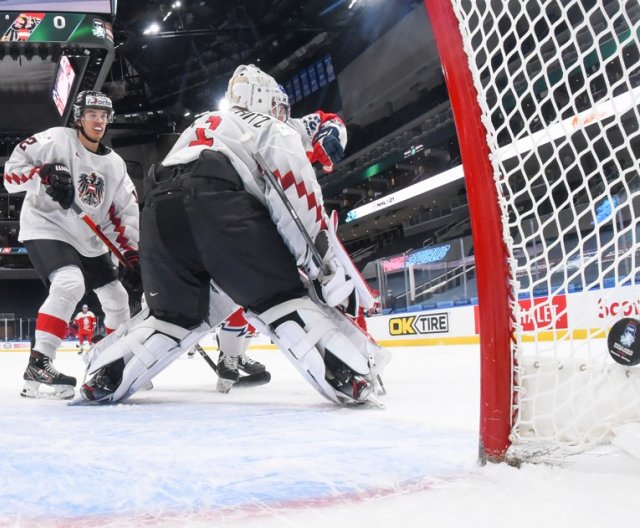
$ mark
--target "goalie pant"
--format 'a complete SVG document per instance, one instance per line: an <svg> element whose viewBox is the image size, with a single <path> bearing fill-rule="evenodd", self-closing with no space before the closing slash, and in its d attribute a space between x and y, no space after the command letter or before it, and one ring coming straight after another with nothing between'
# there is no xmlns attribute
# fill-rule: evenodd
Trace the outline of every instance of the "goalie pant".
<svg viewBox="0 0 640 528"><path fill-rule="evenodd" d="M212 118L213 132L198 132L200 122L185 132L168 158L156 174L150 173L140 229L145 233L141 245L143 281L151 316L129 330L124 337L91 358L89 375L123 358L124 371L108 401L117 401L128 397L209 331L212 326L204 324L209 304L209 283L211 278L236 304L247 308L249 321L261 332L265 332L286 354L300 372L325 397L334 402L359 401L360 380L371 383L391 357L335 309L316 304L307 295L307 289L300 279L297 263L304 260L305 251L287 238L290 220L283 219L282 206L271 202L252 175L257 169L246 146L237 139L250 129L259 136L256 145L271 145L265 152L286 172L305 198L297 197L295 201L306 221L312 223L311 235L317 234L323 217L322 198L314 194L317 184L305 187L306 178L316 178L300 142L288 127L262 114L257 121L248 118L248 113L209 116L230 121L220 138L216 133L223 123ZM175 152L209 136L221 151L200 148L195 162L177 163ZM250 185L235 167L243 162L245 177L252 177ZM234 149L233 159L225 154L230 144Z"/></svg>

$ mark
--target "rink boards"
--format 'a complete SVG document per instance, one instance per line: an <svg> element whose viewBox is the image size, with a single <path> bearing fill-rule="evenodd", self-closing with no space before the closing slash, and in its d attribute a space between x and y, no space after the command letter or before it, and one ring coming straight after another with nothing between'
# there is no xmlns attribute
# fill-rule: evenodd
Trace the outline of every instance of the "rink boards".
<svg viewBox="0 0 640 528"><path fill-rule="evenodd" d="M573 339L584 339L588 336L595 337L605 337L606 329L622 317L640 318L640 296L638 287L634 286L602 289L549 296L536 297L533 301L520 299L521 322L524 332L524 340L536 338L541 341L553 341L571 332ZM442 303L433 309L410 312L401 312L367 318L368 332L382 345L388 347L457 345L479 344L479 305L453 306L453 303ZM2 342L0 348L2 352L27 351L30 346L28 342ZM254 349L275 348L264 335L253 339L250 347ZM214 336L206 336L202 342L205 349L213 350L218 347ZM58 351L77 351L76 341L64 341Z"/></svg>

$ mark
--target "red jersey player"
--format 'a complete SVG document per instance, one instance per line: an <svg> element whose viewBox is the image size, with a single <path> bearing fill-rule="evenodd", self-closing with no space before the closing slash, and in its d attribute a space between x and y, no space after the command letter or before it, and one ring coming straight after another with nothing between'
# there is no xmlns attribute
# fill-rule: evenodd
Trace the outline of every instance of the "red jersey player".
<svg viewBox="0 0 640 528"><path fill-rule="evenodd" d="M78 336L81 352L82 352L85 338L89 345L93 344L93 337L96 326L96 316L88 309L88 305L84 304L81 311L75 316L74 321L78 329Z"/></svg>

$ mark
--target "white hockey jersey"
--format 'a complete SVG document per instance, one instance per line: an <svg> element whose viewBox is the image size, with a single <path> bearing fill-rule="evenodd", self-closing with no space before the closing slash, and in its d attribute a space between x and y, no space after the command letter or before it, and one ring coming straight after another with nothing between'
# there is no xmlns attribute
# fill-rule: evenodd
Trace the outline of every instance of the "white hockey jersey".
<svg viewBox="0 0 640 528"><path fill-rule="evenodd" d="M268 166L277 178L310 236L313 240L327 221L321 191L315 173L308 159L301 135L290 126L270 116L237 108L224 111L210 112L200 117L183 133L162 163L163 167L189 163L197 159L204 149L219 151L228 158L242 179L245 189L266 205L280 234L300 265L306 266L314 279L318 271L308 267L311 263L307 245L277 193L265 182L251 154L258 149Z"/></svg>
<svg viewBox="0 0 640 528"><path fill-rule="evenodd" d="M139 211L134 186L126 171L126 166L122 158L110 149L104 154L96 154L86 149L79 140L77 131L71 128L55 127L34 135L18 145L5 165L4 183L10 193L27 191L21 213L19 240L48 239L58 240L71 244L82 256L91 257L102 255L108 251L106 247L74 211L64 209L49 196L39 177L39 167L48 163L60 163L68 167L72 175L75 191L74 202L91 217L120 251L138 248L139 230Z"/></svg>

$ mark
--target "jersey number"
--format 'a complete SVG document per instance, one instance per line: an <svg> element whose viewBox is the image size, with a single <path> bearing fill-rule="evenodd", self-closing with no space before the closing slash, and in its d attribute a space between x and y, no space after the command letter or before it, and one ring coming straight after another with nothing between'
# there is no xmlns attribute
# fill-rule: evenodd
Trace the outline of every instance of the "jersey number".
<svg viewBox="0 0 640 528"><path fill-rule="evenodd" d="M202 145L207 147L211 147L214 142L214 138L208 138L205 134L206 130L214 130L220 125L221 121L221 116L210 116L206 122L210 124L207 128L201 127L195 129L196 137L197 139L190 142L188 147L198 146Z"/></svg>
<svg viewBox="0 0 640 528"><path fill-rule="evenodd" d="M37 139L33 136L31 136L19 144L19 147L24 151L26 150L27 146L31 145L37 142Z"/></svg>

